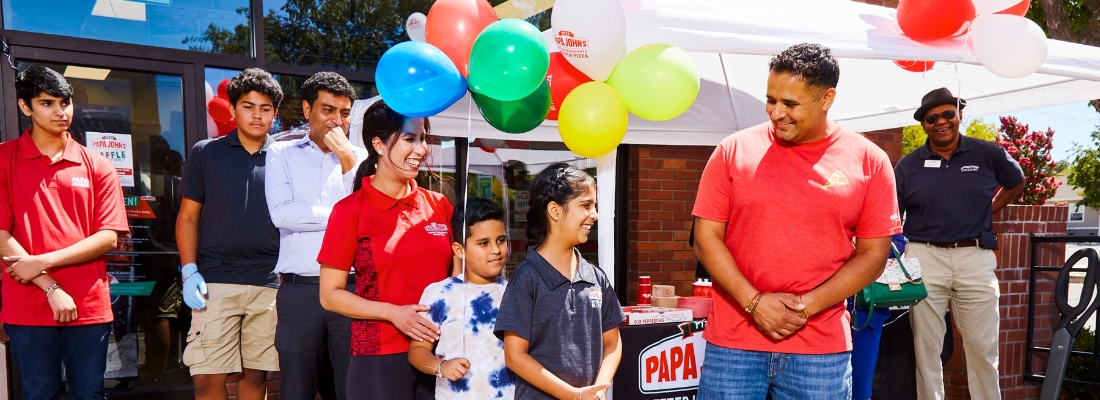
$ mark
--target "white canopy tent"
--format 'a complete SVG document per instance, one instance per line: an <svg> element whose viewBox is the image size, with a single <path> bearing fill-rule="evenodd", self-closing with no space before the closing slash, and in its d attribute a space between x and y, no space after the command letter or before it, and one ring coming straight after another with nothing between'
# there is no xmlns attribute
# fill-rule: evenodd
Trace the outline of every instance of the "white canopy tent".
<svg viewBox="0 0 1100 400"><path fill-rule="evenodd" d="M818 42L830 47L841 62L841 75L836 102L829 117L856 131L869 131L915 124L912 115L924 93L945 86L968 101L966 116L988 115L1090 100L1100 98L1100 48L1050 40L1048 57L1039 72L1022 79L999 78L978 64L966 35L927 44L912 41L899 30L894 9L843 0L622 0L627 24L627 50L649 43L668 43L690 52L701 75L701 90L695 104L685 114L670 121L654 122L631 116L624 144L713 145L730 133L765 121L764 98L769 57L799 42ZM533 131L518 136L500 132L485 123L468 96L433 118L433 130L440 135L538 141L559 141L556 122L549 120ZM935 69L923 74L905 71L892 64L892 60L936 60Z"/></svg>

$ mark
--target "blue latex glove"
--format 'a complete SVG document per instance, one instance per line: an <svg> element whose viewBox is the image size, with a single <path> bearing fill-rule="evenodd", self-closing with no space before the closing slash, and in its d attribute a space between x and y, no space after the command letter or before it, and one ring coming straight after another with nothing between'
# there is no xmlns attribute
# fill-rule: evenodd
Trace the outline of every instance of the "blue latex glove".
<svg viewBox="0 0 1100 400"><path fill-rule="evenodd" d="M892 243L896 246L898 251L902 254L904 254L907 241L903 234L899 233L892 236Z"/></svg>
<svg viewBox="0 0 1100 400"><path fill-rule="evenodd" d="M189 263L181 268L181 273L184 278L182 288L184 301L191 309L201 309L205 308L206 300L206 296L208 292L207 285L201 274L197 272L197 265L193 263Z"/></svg>

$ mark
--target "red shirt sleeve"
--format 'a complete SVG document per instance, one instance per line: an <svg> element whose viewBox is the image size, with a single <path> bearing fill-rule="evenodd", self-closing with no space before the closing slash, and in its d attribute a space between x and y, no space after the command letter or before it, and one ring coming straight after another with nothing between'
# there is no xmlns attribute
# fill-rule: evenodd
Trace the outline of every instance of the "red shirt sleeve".
<svg viewBox="0 0 1100 400"><path fill-rule="evenodd" d="M123 233L128 233L129 229L121 187L116 168L110 161L97 153L89 152L90 158L94 164L92 167L94 195L93 213L94 219L93 226L95 231L104 230L111 230Z"/></svg>
<svg viewBox="0 0 1100 400"><path fill-rule="evenodd" d="M859 238L873 238L889 236L901 232L900 219L897 201L897 195L893 170L889 166L889 161L885 153L876 152L877 148L870 150L866 156L872 158L871 163L874 167L874 171L868 182L867 190L860 216L855 229L855 236Z"/></svg>
<svg viewBox="0 0 1100 400"><path fill-rule="evenodd" d="M727 157L729 150L730 143L728 139L722 141L712 154L701 176L696 199L692 214L697 217L712 221L724 223L729 221L729 207L731 184L728 165L730 161Z"/></svg>
<svg viewBox="0 0 1100 400"><path fill-rule="evenodd" d="M351 270L358 244L358 235L357 228L359 217L358 191L337 203L332 210L317 261L339 269L347 271Z"/></svg>

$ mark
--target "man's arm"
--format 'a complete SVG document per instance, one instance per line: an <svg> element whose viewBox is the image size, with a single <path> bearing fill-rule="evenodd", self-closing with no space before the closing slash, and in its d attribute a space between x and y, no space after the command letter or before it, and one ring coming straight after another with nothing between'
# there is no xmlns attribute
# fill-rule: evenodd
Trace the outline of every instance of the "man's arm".
<svg viewBox="0 0 1100 400"><path fill-rule="evenodd" d="M183 196L176 222L176 239L181 265L185 265L196 262L197 258L197 254L199 227L203 203L198 202Z"/></svg>
<svg viewBox="0 0 1100 400"><path fill-rule="evenodd" d="M40 255L26 256L11 256L3 258L9 267L5 272L13 273L16 278L22 283L29 282L49 269L61 268L95 259L116 248L117 244L118 232L104 229L98 231L90 236L62 249Z"/></svg>
<svg viewBox="0 0 1100 400"><path fill-rule="evenodd" d="M1002 187L992 200L992 214L995 215L1006 206L1016 200L1022 192L1025 185L1025 180L1022 180L1016 187L1009 189Z"/></svg>
<svg viewBox="0 0 1100 400"><path fill-rule="evenodd" d="M78 320L78 315L75 303L71 297L59 286L51 292L50 289L57 283L52 277L47 274L39 274L39 276L30 281L44 292L53 312L55 321L62 323L72 322ZM0 256L7 257L22 257L30 255L8 231L0 230Z"/></svg>
<svg viewBox="0 0 1100 400"><path fill-rule="evenodd" d="M875 238L856 238L855 255L850 259L831 277L821 285L802 296L803 302L806 306L805 312L811 316L850 297L861 289L877 279L882 273L890 250L891 236Z"/></svg>
<svg viewBox="0 0 1100 400"><path fill-rule="evenodd" d="M697 257L714 281L733 297L742 309L749 305L757 295L758 291L742 274L725 243L725 235L727 224L696 217L694 250ZM797 297L788 293L761 293L758 305L752 315L758 329L774 340L779 340L789 335L805 324L806 320L792 312L801 314L802 306Z"/></svg>
<svg viewBox="0 0 1100 400"><path fill-rule="evenodd" d="M294 202L293 187L285 158L286 152L296 150L290 147L286 147L275 151L268 151L266 156L265 177L265 193L271 219L274 225L278 228L301 232L325 231L332 207L311 206ZM319 196L320 192L313 195Z"/></svg>

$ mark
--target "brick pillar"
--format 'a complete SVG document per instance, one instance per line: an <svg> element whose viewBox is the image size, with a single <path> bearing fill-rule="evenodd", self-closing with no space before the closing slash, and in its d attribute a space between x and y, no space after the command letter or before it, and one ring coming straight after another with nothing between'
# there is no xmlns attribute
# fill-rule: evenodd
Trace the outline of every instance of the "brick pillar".
<svg viewBox="0 0 1100 400"><path fill-rule="evenodd" d="M994 231L1000 234L999 241L997 275L1000 282L1000 381L1002 396L1005 400L1038 398L1041 387L1040 383L1024 382L1026 349L1027 309L1031 259L1030 234L1064 234L1067 230L1068 206L1023 206L1011 205L994 217ZM1034 319L1034 330L1035 346L1049 346L1053 335L1053 326L1060 320L1053 298L1055 272L1045 272L1036 276L1036 305ZM945 388L948 399L965 399L969 397L962 340L957 330L953 330L955 341L955 350L945 369ZM1036 251L1037 266L1061 267L1066 257L1064 244L1048 243L1040 246ZM1042 373L1045 368L1046 355L1040 354L1033 358L1032 372Z"/></svg>
<svg viewBox="0 0 1100 400"><path fill-rule="evenodd" d="M695 279L696 262L694 254L687 243L693 218L691 214L702 171L714 148L706 146L681 146L631 145L630 152L628 223L628 275L627 304L632 305L637 301L637 276L649 275L654 284L670 284L676 286L676 294L680 296L691 296L691 284Z"/></svg>
<svg viewBox="0 0 1100 400"><path fill-rule="evenodd" d="M896 164L902 156L901 152L903 148L902 128L891 128L893 129L880 130L876 131L862 132L864 136L876 144L886 152L891 161L892 166Z"/></svg>

